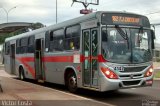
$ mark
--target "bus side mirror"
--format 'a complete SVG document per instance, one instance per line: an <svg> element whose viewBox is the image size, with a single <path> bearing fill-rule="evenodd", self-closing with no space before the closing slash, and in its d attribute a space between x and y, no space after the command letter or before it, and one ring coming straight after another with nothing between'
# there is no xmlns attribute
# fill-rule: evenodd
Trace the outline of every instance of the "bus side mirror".
<svg viewBox="0 0 160 106"><path fill-rule="evenodd" d="M152 29L151 31L151 43L152 49L155 49L154 38L155 40L155 33Z"/></svg>

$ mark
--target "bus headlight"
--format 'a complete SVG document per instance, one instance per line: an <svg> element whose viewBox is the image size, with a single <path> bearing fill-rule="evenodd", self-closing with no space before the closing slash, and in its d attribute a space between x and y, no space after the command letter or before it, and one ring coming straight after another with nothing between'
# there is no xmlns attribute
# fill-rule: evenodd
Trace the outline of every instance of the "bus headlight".
<svg viewBox="0 0 160 106"><path fill-rule="evenodd" d="M118 76L112 71L108 68L101 67L101 70L106 77L110 79L118 79Z"/></svg>
<svg viewBox="0 0 160 106"><path fill-rule="evenodd" d="M147 71L145 74L145 78L146 77L152 76L153 72L153 67L151 66Z"/></svg>

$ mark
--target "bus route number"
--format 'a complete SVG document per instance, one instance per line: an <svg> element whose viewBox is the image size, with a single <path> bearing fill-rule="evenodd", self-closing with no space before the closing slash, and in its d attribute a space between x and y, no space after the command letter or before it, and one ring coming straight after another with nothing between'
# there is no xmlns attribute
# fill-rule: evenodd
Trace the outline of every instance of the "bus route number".
<svg viewBox="0 0 160 106"><path fill-rule="evenodd" d="M124 70L125 69L121 66L117 66L113 68L115 69L113 70L123 72Z"/></svg>

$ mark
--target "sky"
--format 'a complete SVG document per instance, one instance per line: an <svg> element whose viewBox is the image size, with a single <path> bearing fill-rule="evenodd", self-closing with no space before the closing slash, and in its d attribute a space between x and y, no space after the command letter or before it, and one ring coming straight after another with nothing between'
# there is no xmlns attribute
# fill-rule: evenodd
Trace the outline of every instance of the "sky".
<svg viewBox="0 0 160 106"><path fill-rule="evenodd" d="M13 9L9 12L8 17L9 17L8 20L10 22L40 22L48 26L56 23L56 17L55 19L56 13L56 0L0 0L0 23L4 23L7 22L6 14L4 10L5 8L7 11L16 6L17 7ZM146 15L149 19L152 24L156 23L160 23L160 0L98 0L100 1L98 6L91 5L90 4L88 8L93 8L94 11L123 11L132 12L144 15ZM63 22L63 21L75 18L79 16L82 16L82 14L79 14L79 11L84 8L82 4L78 3L74 3L72 7L71 8L72 0L57 0L58 2L58 23ZM156 26L156 42L160 42L160 26ZM96 1L94 0L87 0L90 1ZM149 14L151 13L156 13L154 14ZM84 0L83 0L81 1L86 1Z"/></svg>

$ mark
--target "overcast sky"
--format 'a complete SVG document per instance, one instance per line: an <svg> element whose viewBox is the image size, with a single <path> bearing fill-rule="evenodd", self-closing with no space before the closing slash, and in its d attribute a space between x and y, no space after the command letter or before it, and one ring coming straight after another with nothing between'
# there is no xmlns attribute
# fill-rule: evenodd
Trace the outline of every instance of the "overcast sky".
<svg viewBox="0 0 160 106"><path fill-rule="evenodd" d="M17 8L13 9L9 12L9 22L40 22L46 25L50 25L55 24L55 19L56 21L55 14L56 0L0 0L0 8L1 6L0 13L0 23L4 23L8 20L6 18L6 14L2 8L2 7L8 10L14 7L15 6L17 6ZM160 0L100 0L100 4L98 6L94 6L90 5L89 8L93 8L94 10L103 11L123 11L132 12L145 15L149 18L151 23L160 23L160 5ZM82 16L79 14L79 10L84 8L82 4L76 3L71 7L72 1L73 0L57 0L58 2L58 22L61 22L70 19L80 16ZM156 33L158 41L160 41L160 26L157 26L156 29ZM159 12L159 13L151 14L148 13L153 13L155 12ZM90 1L92 1L91 0L87 0Z"/></svg>

